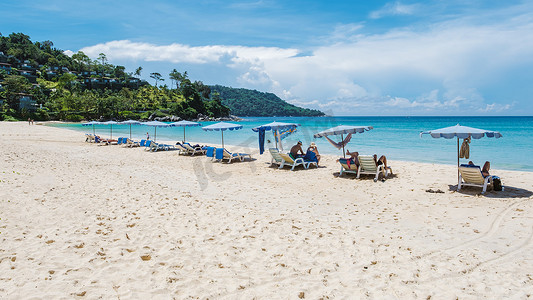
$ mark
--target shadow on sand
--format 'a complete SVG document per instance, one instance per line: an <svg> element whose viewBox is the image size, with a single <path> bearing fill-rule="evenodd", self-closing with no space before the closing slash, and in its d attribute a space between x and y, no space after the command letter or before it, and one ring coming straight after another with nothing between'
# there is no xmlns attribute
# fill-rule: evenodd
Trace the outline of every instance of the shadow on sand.
<svg viewBox="0 0 533 300"><path fill-rule="evenodd" d="M509 186L505 185L503 191L494 191L491 186L488 187L486 193L482 195L482 188L478 187L468 186L462 187L461 191L457 191L457 185L449 185L449 190L455 192L465 195L476 196L483 196L489 198L528 198L533 196L533 192L525 189Z"/></svg>

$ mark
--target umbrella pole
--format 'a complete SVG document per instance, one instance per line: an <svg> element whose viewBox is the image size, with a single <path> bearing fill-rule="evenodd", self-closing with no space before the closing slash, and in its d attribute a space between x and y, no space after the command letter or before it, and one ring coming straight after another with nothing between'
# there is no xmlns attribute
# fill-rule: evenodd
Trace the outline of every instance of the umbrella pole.
<svg viewBox="0 0 533 300"><path fill-rule="evenodd" d="M93 135L95 135L95 129L94 124L92 125L93 129Z"/></svg>
<svg viewBox="0 0 533 300"><path fill-rule="evenodd" d="M343 157L346 158L345 148L344 146L343 139L344 141L343 136L343 134L341 134L341 140L343 151Z"/></svg>
<svg viewBox="0 0 533 300"><path fill-rule="evenodd" d="M183 141L181 142L185 143L185 130L186 126L184 126L183 129L184 133L183 131Z"/></svg>
<svg viewBox="0 0 533 300"><path fill-rule="evenodd" d="M129 124L130 128L130 140L132 138L131 129L131 124Z"/></svg>
<svg viewBox="0 0 533 300"><path fill-rule="evenodd" d="M274 133L275 145L276 149L278 148L277 137L279 136L279 132L277 129Z"/></svg>
<svg viewBox="0 0 533 300"><path fill-rule="evenodd" d="M156 142L156 138L157 126L155 126L154 129L154 142Z"/></svg>
<svg viewBox="0 0 533 300"><path fill-rule="evenodd" d="M460 156L459 151L460 151L459 148L459 137L457 137L457 172L458 186L458 188L460 183L459 180L459 163L460 161L459 154Z"/></svg>
<svg viewBox="0 0 533 300"><path fill-rule="evenodd" d="M224 142L223 135L223 131L221 131L222 135L222 148L224 148Z"/></svg>
<svg viewBox="0 0 533 300"><path fill-rule="evenodd" d="M111 129L110 133L111 137L110 137L112 140L112 123L111 125Z"/></svg>

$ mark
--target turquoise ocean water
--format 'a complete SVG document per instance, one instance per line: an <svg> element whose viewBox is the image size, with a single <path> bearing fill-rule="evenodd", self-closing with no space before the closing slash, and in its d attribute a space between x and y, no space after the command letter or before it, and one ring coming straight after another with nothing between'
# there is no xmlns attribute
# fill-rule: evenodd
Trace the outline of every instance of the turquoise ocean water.
<svg viewBox="0 0 533 300"><path fill-rule="evenodd" d="M470 159L479 165L487 160L491 161L491 167L497 169L533 171L533 140L530 136L533 132L533 117L466 117L459 117L283 117L250 117L239 123L244 126L242 130L224 132L224 143L231 151L231 145L258 149L258 134L250 129L274 121L300 123L297 132L282 140L286 151L300 139L305 146L312 142L316 143L321 153L337 155L342 156L341 150L337 150L323 138L313 138L314 133L339 125L357 125L374 126L373 130L360 134L354 134L351 141L346 148L364 154L385 154L389 160L396 160L420 162L433 162L447 164L457 164L457 144L456 139L433 138L427 134L422 137L418 134L422 131L437 129L458 124L482 129L499 131L504 137L499 139L489 138L473 139L470 145ZM198 127L186 127L186 140L196 143L207 144L212 143L221 144L221 132L207 132ZM181 141L184 128L172 127L170 128L157 128L157 141ZM153 139L154 128L141 125L131 125L133 139L145 138L147 131ZM61 127L92 134L92 127L87 127L80 124L52 124L52 126ZM129 125L113 125L113 137L129 136L130 129ZM96 125L95 129L97 134L108 137L110 133L110 125ZM266 140L274 141L271 133L267 133ZM210 125L216 122L202 122L202 126ZM331 138L339 141L341 136ZM265 148L274 145L266 143Z"/></svg>

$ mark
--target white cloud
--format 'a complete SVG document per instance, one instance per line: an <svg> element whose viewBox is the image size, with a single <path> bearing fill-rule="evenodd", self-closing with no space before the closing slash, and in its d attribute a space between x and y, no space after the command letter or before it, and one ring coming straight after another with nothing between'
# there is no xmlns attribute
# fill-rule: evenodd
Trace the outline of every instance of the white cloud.
<svg viewBox="0 0 533 300"><path fill-rule="evenodd" d="M488 112L496 112L500 113L510 109L515 105L513 104L503 104L494 103L490 104L485 104L487 105L483 108L480 108L479 111L487 113Z"/></svg>
<svg viewBox="0 0 533 300"><path fill-rule="evenodd" d="M519 7L516 11L501 12L498 19L485 16L470 17L438 23L419 31L409 28L397 29L381 34L363 34L361 25L354 24L342 25L333 30L330 38L324 39L324 44L313 49L300 50L292 48L229 46L222 45L192 46L178 44L158 45L128 41L114 41L80 49L94 59L101 51L111 60L157 61L175 63L184 63L209 66L214 64L221 65L238 73L232 82L219 82L220 84L237 85L273 92L292 103L319 108L330 108L338 114L354 114L343 112L344 107L359 107L357 113L363 114L379 107L388 109L393 113L400 114L406 112L439 114L446 111L499 112L509 110L516 106L497 103L486 104L484 91L499 83L504 76L516 76L508 71L514 68L529 68L533 66L533 14ZM387 5L374 15L381 17L390 14L404 14L415 13L416 7L395 3ZM311 54L304 56L297 56L303 52Z"/></svg>
<svg viewBox="0 0 533 300"><path fill-rule="evenodd" d="M231 57L233 62L237 63L250 62L256 62L264 60L279 59L294 56L298 54L297 49L285 49L273 47L253 47L214 45L206 46L192 46L179 44L161 45L163 46L146 43L133 42L128 40L122 40L118 41L113 41L84 48L80 50L90 57L97 57L99 53L105 53L109 60L118 59L125 59L149 61L166 61L174 63L192 63L201 64L218 62L225 56Z"/></svg>
<svg viewBox="0 0 533 300"><path fill-rule="evenodd" d="M420 5L415 4L408 5L397 2L386 3L387 4L379 10L370 13L369 17L372 19L377 19L382 18L387 16L406 15L413 15Z"/></svg>

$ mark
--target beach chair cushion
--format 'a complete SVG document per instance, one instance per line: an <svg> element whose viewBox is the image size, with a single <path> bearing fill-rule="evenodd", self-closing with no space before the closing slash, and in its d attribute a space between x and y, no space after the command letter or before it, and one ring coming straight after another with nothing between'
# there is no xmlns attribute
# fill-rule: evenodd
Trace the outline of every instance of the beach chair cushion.
<svg viewBox="0 0 533 300"><path fill-rule="evenodd" d="M206 147L206 156L212 159L214 158L215 154L215 149L217 148L213 147Z"/></svg>

